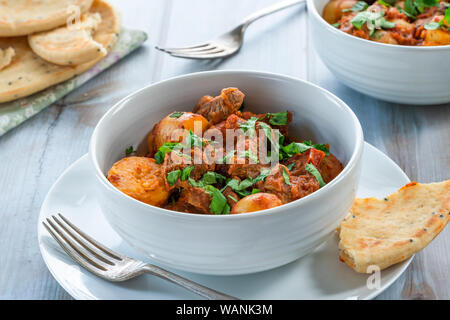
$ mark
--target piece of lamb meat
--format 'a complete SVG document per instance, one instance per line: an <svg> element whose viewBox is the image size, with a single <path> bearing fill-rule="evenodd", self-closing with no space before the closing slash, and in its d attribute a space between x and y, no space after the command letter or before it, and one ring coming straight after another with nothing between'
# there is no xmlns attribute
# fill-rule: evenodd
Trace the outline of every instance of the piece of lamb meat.
<svg viewBox="0 0 450 320"><path fill-rule="evenodd" d="M222 121L227 119L230 115L238 111L242 104L245 96L239 89L235 88L226 88L222 90L220 95L215 97L207 96L202 97L194 108L193 112L199 114L203 116L208 120L210 124L214 125Z"/></svg>

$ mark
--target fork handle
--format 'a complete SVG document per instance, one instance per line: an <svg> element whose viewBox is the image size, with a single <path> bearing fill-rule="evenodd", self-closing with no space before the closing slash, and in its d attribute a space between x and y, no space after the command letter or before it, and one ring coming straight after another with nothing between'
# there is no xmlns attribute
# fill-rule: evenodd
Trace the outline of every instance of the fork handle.
<svg viewBox="0 0 450 320"><path fill-rule="evenodd" d="M278 11L292 6L295 5L306 2L306 0L285 0L270 6L257 11L246 18L242 24L244 31L248 25L258 19L265 16Z"/></svg>
<svg viewBox="0 0 450 320"><path fill-rule="evenodd" d="M166 270L156 266L149 264L145 264L143 267L144 272L154 275L178 285L188 290L208 299L213 300L238 300L237 298L219 292L196 283Z"/></svg>

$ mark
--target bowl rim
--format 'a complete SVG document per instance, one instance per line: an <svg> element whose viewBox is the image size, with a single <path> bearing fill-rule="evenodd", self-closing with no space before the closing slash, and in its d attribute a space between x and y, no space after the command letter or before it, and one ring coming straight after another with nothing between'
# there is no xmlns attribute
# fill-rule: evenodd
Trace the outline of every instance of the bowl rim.
<svg viewBox="0 0 450 320"><path fill-rule="evenodd" d="M450 51L450 45L432 46L417 46L397 45L384 43L368 40L351 35L344 32L334 27L330 24L319 14L315 4L317 0L306 0L308 12L311 12L314 17L323 25L334 35L338 37L342 36L350 41L353 41L362 45L373 45L374 47L385 48L393 48L387 50L410 51Z"/></svg>
<svg viewBox="0 0 450 320"><path fill-rule="evenodd" d="M144 86L144 87L133 92L113 105L102 117L98 122L91 136L89 147L89 157L97 178L105 188L107 192L117 196L145 210L164 215L168 215L175 218L194 220L201 219L231 220L252 219L275 214L314 200L332 191L337 189L340 183L357 165L361 158L364 142L362 127L358 119L350 107L335 95L323 88L311 82L290 76L270 72L250 70L214 70L191 73L177 76ZM119 110L127 105L127 101L152 87L162 86L167 82L178 80L191 80L207 76L222 75L232 75L237 74L267 77L296 82L313 87L329 97L335 104L339 105L341 109L349 114L353 123L354 133L356 142L355 147L346 166L342 172L328 184L318 190L307 196L273 208L252 212L236 214L218 215L211 215L187 213L170 210L144 203L125 194L111 184L101 170L95 155L100 126L111 117Z"/></svg>

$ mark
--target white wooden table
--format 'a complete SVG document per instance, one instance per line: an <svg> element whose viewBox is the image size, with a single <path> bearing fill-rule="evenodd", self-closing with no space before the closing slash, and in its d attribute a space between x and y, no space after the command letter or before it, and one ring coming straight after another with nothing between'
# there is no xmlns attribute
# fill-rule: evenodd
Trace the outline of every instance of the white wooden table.
<svg viewBox="0 0 450 320"><path fill-rule="evenodd" d="M366 140L390 156L414 181L429 182L449 179L450 105L430 106L405 106L378 101L358 93L342 85L324 66L313 49L308 28L306 10L299 6L276 14L254 23L247 32L242 50L235 56L223 61L195 61L173 58L154 49L154 45L181 46L206 40L231 28L248 14L278 0L190 0L130 0L126 1L114 0L122 13L124 25L145 30L150 38L143 47L121 62L25 123L0 138L0 299L72 299L52 277L41 258L37 242L36 225L41 204L48 190L65 168L87 152L89 140L94 127L103 113L121 98L147 84L181 74L214 69L248 69L268 71L285 74L308 80L326 88L344 100L355 112L362 124ZM408 269L392 286L378 297L382 299L450 299L450 232L448 228L417 256Z"/></svg>

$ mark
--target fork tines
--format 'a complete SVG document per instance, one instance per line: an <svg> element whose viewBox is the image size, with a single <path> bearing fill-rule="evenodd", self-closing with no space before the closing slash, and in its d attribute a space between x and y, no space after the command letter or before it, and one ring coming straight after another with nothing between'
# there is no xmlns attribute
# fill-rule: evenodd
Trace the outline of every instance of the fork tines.
<svg viewBox="0 0 450 320"><path fill-rule="evenodd" d="M47 223L44 220L42 223L51 235L65 251L70 256L82 266L94 273L100 275L105 271L107 271L109 266L113 266L122 259L121 255L102 245L83 232L62 215L58 213L58 216L54 215L46 219Z"/></svg>
<svg viewBox="0 0 450 320"><path fill-rule="evenodd" d="M222 56L225 51L226 50L212 43L206 43L202 44L193 46L174 48L163 48L156 46L155 48L161 51L168 53L173 56L177 57L197 59L207 59L218 58Z"/></svg>

